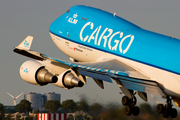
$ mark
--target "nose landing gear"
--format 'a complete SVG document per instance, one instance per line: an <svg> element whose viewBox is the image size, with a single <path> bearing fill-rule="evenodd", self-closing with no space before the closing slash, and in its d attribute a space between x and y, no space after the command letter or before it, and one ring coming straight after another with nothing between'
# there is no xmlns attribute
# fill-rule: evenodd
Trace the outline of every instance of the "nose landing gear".
<svg viewBox="0 0 180 120"><path fill-rule="evenodd" d="M157 107L157 111L158 113L163 115L164 118L168 118L170 116L172 118L176 118L177 116L177 110L174 108L171 107L173 106L171 100L172 100L168 95L167 98L166 104L164 107L163 104L158 104Z"/></svg>

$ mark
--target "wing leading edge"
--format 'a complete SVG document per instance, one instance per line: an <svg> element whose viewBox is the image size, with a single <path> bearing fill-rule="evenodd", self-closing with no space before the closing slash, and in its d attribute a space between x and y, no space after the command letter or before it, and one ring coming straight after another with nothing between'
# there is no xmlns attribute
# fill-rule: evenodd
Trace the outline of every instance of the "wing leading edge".
<svg viewBox="0 0 180 120"><path fill-rule="evenodd" d="M53 60L67 65L77 69L80 73L82 75L92 77L92 78L108 82L112 82L112 80L119 81L117 82L120 88L121 87L125 87L125 88L138 91L143 92L165 96L164 92L162 91L164 90L163 86L155 81L149 80L147 79L149 78L138 71L131 67L115 59L113 59L105 61L88 63L78 62L70 62L64 61L57 59L49 57L45 55L45 57L46 57Z"/></svg>
<svg viewBox="0 0 180 120"><path fill-rule="evenodd" d="M45 60L49 60L53 62L57 62L58 64L62 64L78 70L80 74L86 76L90 77L94 79L100 80L108 82L112 82L112 80L115 80L118 84L119 87L123 87L129 89L138 91L143 92L160 95L164 96L164 90L163 86L155 81L149 80L148 76L147 76L143 74L137 70L118 60L114 59L107 60L96 62L76 62L66 61L54 58L48 56L34 51L30 51L30 47L24 49L24 43L28 42L27 41L26 39L30 37L27 37L19 46L15 47L14 52L34 59L42 61ZM32 40L31 39L30 42L30 46L32 42Z"/></svg>

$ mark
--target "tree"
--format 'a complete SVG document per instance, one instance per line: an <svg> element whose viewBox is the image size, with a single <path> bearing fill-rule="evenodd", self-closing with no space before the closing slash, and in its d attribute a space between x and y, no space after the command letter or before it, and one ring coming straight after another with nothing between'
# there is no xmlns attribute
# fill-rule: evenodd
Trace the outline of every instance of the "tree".
<svg viewBox="0 0 180 120"><path fill-rule="evenodd" d="M90 114L94 117L95 117L102 112L103 106L98 103L92 103L94 104L90 105L90 111L91 109Z"/></svg>
<svg viewBox="0 0 180 120"><path fill-rule="evenodd" d="M16 113L16 109L12 109L9 108L5 109L4 108L4 113Z"/></svg>
<svg viewBox="0 0 180 120"><path fill-rule="evenodd" d="M25 120L33 120L33 117L26 117Z"/></svg>
<svg viewBox="0 0 180 120"><path fill-rule="evenodd" d="M0 103L0 120L2 120L4 117L4 105Z"/></svg>
<svg viewBox="0 0 180 120"><path fill-rule="evenodd" d="M36 111L36 115L37 114L40 112L38 108Z"/></svg>
<svg viewBox="0 0 180 120"><path fill-rule="evenodd" d="M52 113L59 109L61 106L60 102L57 100L49 100L47 101L46 101L45 105L45 109Z"/></svg>
<svg viewBox="0 0 180 120"><path fill-rule="evenodd" d="M16 120L21 120L20 117L21 119L21 115L17 115L16 118Z"/></svg>
<svg viewBox="0 0 180 120"><path fill-rule="evenodd" d="M141 113L152 113L152 106L151 108L150 104L146 103L142 103L141 105L140 103L140 107Z"/></svg>
<svg viewBox="0 0 180 120"><path fill-rule="evenodd" d="M88 112L89 110L89 105L86 99L82 98L84 99L79 100L81 101L76 102L76 110L81 111L81 110L85 112Z"/></svg>
<svg viewBox="0 0 180 120"><path fill-rule="evenodd" d="M20 101L20 102L16 107L18 111L18 112L23 113L23 112L27 114L31 111L32 111L31 104L28 100L24 99Z"/></svg>
<svg viewBox="0 0 180 120"><path fill-rule="evenodd" d="M85 120L90 120L91 119L87 114L83 117L84 119Z"/></svg>
<svg viewBox="0 0 180 120"><path fill-rule="evenodd" d="M76 103L72 100L65 100L67 101L63 101L62 104L62 109L66 110L68 113L68 109L71 113L72 112L76 109Z"/></svg>

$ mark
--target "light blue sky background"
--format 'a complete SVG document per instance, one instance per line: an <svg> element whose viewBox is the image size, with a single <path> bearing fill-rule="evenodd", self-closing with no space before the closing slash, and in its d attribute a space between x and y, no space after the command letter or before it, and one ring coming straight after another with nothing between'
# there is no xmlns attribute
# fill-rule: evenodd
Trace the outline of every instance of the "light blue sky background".
<svg viewBox="0 0 180 120"><path fill-rule="evenodd" d="M54 92L60 93L62 97L62 101L68 99L74 99L75 101L79 100L81 94L85 94L91 101L104 103L109 102L119 102L121 105L121 97L124 96L119 94L120 90L116 84L105 83L105 89L101 90L91 79L88 79L88 84L81 88L77 88L70 90L65 90L52 85L49 85L41 87L32 85L25 82L20 78L19 73L19 66L25 61L30 59L12 52L13 48L19 44L28 34L34 36L34 40L32 45L32 49L40 52L50 56L62 59L69 60L69 58L60 51L54 44L51 39L49 35L49 27L52 22L66 11L72 6L81 4L103 9L107 11L112 13L116 12L118 16L122 17L145 29L171 36L173 37L180 38L180 1L178 0L112 0L0 0L0 67L0 102L6 105L12 105L13 101L10 96L5 93L8 92L15 96L16 96L22 92L28 93L33 92L41 93ZM160 96L154 96L156 100L151 96L149 94L149 100L151 104L155 104L155 100L161 101L162 100ZM18 104L21 99L25 96L21 96L17 101ZM142 103L142 100L139 100L138 103Z"/></svg>

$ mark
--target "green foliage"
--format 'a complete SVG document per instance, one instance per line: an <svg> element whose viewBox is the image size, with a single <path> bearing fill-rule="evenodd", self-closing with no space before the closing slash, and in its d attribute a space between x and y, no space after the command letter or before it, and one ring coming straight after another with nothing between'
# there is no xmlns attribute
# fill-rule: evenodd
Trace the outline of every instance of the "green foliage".
<svg viewBox="0 0 180 120"><path fill-rule="evenodd" d="M76 110L81 111L81 110L85 112L88 112L89 110L89 105L86 99L84 98L80 100L81 101L76 102Z"/></svg>
<svg viewBox="0 0 180 120"><path fill-rule="evenodd" d="M69 112L67 111L74 112L76 108L76 103L72 100L65 100L67 101L63 101L62 104L62 109L67 110L65 111Z"/></svg>
<svg viewBox="0 0 180 120"><path fill-rule="evenodd" d="M122 120L126 120L127 118L127 117L124 112L124 107L122 107L117 104L113 103L109 103L108 105L104 106L102 112L95 118L98 120L103 120L101 119L106 120L112 119L113 120L117 120L121 119Z"/></svg>
<svg viewBox="0 0 180 120"><path fill-rule="evenodd" d="M89 118L87 114L83 117L84 119L85 120L90 120L90 116Z"/></svg>
<svg viewBox="0 0 180 120"><path fill-rule="evenodd" d="M0 110L3 110L4 109L4 105L0 103Z"/></svg>
<svg viewBox="0 0 180 120"><path fill-rule="evenodd" d="M0 103L0 120L2 120L4 117L4 105Z"/></svg>
<svg viewBox="0 0 180 120"><path fill-rule="evenodd" d="M17 115L16 118L16 120L22 120L20 118L22 117L19 115Z"/></svg>
<svg viewBox="0 0 180 120"><path fill-rule="evenodd" d="M73 112L77 111L80 113L76 115L77 120L81 120L83 116L83 119L86 120L129 120L164 120L162 114L158 114L156 111L156 106L153 107L154 109L147 103L143 103L139 105L140 111L140 112L139 116L135 116L131 115L132 116L126 116L124 112L125 107L124 106L120 106L119 103L111 103L107 105L102 105L98 103L94 103L90 105L88 103L86 98L84 98L79 101L75 103L73 100L67 100L62 102L62 109L58 111L60 111L60 113L64 113L65 111L61 110L63 109L67 111L65 112ZM30 110L24 109L32 104L27 101L28 100L23 100L16 106L19 112L26 112ZM51 112L55 112L61 106L59 102L55 101L48 101L45 103L45 107L47 103L49 105L46 106L53 108L52 110L48 109L47 110ZM0 120L12 120L11 114L10 114L4 118L0 118ZM0 103L0 112L2 112L1 116L2 115L4 114L3 108L4 108L3 104ZM67 118L67 120L72 120L75 118L70 114ZM32 117L28 117L24 120L31 120L33 119ZM179 113L176 119L176 120L180 120L180 115ZM81 114L82 111L88 114L84 115L86 114ZM35 113L39 113L38 109ZM170 116L167 120L171 120ZM89 115L93 117L94 118L89 117ZM20 120L20 118L17 118L17 120Z"/></svg>
<svg viewBox="0 0 180 120"><path fill-rule="evenodd" d="M36 115L37 114L40 112L38 108L36 111Z"/></svg>
<svg viewBox="0 0 180 120"><path fill-rule="evenodd" d="M142 115L144 113L152 113L152 107L147 103L143 103L141 104L140 105Z"/></svg>
<svg viewBox="0 0 180 120"><path fill-rule="evenodd" d="M49 100L47 101L46 101L45 105L45 109L52 113L58 110L61 106L60 102L57 100Z"/></svg>
<svg viewBox="0 0 180 120"><path fill-rule="evenodd" d="M90 115L94 117L95 117L101 113L103 108L103 106L98 103L92 103L94 104L90 105Z"/></svg>
<svg viewBox="0 0 180 120"><path fill-rule="evenodd" d="M33 117L26 117L25 120L33 120Z"/></svg>
<svg viewBox="0 0 180 120"><path fill-rule="evenodd" d="M20 101L20 102L16 107L18 112L23 113L23 112L28 113L31 111L32 111L31 104L28 100L24 99Z"/></svg>
<svg viewBox="0 0 180 120"><path fill-rule="evenodd" d="M4 109L4 113L16 113L16 110L14 109L7 108L9 109Z"/></svg>

